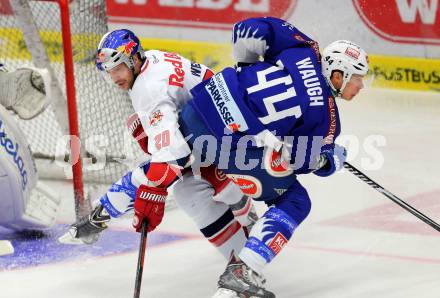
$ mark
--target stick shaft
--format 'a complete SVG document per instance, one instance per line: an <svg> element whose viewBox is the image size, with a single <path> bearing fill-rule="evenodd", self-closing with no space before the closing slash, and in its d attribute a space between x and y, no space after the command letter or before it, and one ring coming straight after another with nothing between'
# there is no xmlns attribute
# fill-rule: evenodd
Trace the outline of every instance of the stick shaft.
<svg viewBox="0 0 440 298"><path fill-rule="evenodd" d="M147 230L148 222L145 220L142 224L141 232L141 236L139 249L137 266L136 275L134 294L134 298L139 298L140 294L142 279L144 260L146 250L147 234Z"/></svg>
<svg viewBox="0 0 440 298"><path fill-rule="evenodd" d="M391 200L421 220L436 230L440 232L440 225L404 201L374 181L359 170L349 163L345 161L344 167L355 175L363 181Z"/></svg>

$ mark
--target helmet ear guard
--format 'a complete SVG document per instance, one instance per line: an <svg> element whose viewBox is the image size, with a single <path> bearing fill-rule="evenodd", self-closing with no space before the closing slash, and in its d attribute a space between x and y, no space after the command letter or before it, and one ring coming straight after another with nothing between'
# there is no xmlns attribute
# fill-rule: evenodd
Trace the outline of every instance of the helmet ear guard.
<svg viewBox="0 0 440 298"><path fill-rule="evenodd" d="M345 40L339 40L332 43L325 48L322 55L322 71L328 83L334 92L340 95L351 78L354 73L361 76L366 76L368 72L368 57L365 51L353 42ZM340 71L343 75L343 81L340 89L335 88L330 79L334 71Z"/></svg>

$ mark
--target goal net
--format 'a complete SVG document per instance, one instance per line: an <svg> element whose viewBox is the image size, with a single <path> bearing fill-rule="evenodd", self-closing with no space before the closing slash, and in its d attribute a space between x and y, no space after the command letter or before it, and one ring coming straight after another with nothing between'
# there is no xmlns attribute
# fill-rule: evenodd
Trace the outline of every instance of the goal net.
<svg viewBox="0 0 440 298"><path fill-rule="evenodd" d="M107 30L105 0L45 1L11 0L0 0L0 60L10 71L23 66L31 66L48 69L52 74L53 83L51 87L52 93L51 103L47 110L32 120L18 120L20 127L26 135L36 162L40 177L72 179L71 165L75 158L69 157L68 116L76 116L81 142L83 180L86 185L109 184L117 180L141 158L141 154L125 128L126 119L133 112L130 101L125 93L105 82L94 66L95 51L101 37ZM66 90L65 53L63 49L62 31L65 30L60 17L60 1L68 2L70 28L71 50L73 57L73 72L77 111L67 108L67 102L75 99Z"/></svg>

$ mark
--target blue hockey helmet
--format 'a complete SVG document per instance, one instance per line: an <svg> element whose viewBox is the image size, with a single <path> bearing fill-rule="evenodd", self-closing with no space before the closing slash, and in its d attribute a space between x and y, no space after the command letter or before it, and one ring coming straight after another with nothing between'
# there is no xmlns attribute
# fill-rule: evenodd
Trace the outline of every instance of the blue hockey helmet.
<svg viewBox="0 0 440 298"><path fill-rule="evenodd" d="M142 60L145 56L144 51L137 36L131 31L127 29L118 29L107 33L103 36L98 46L95 61L96 67L101 71L105 72L124 62L130 69L134 69L134 62L133 58L135 54L139 53Z"/></svg>

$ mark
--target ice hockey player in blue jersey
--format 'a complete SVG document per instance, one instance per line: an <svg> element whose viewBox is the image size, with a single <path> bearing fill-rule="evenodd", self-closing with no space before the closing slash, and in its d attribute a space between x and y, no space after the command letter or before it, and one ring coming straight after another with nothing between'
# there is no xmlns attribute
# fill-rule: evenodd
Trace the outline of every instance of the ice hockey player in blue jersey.
<svg viewBox="0 0 440 298"><path fill-rule="evenodd" d="M324 177L331 175L342 167L346 156L345 149L334 142L341 130L335 97L351 100L363 87L363 79L368 73L368 59L365 51L352 42L341 40L331 44L320 54L318 44L289 23L279 19L267 17L248 19L233 25L233 53L238 67L225 69L210 79L196 86L192 91L194 98L184 107L180 116L180 128L187 137L195 159L193 170L200 163L213 162L238 184L244 193L265 202L269 208L253 227L244 248L232 257L218 283L219 288L214 297L276 297L273 293L264 288L261 276L264 267L269 264L289 241L294 231L309 214L311 207L311 201L306 190L297 179L297 175L311 173Z"/></svg>

